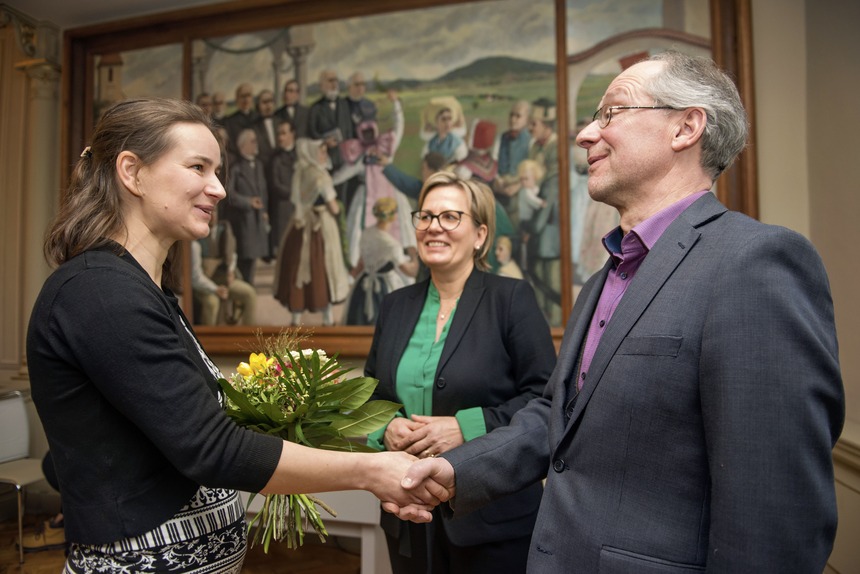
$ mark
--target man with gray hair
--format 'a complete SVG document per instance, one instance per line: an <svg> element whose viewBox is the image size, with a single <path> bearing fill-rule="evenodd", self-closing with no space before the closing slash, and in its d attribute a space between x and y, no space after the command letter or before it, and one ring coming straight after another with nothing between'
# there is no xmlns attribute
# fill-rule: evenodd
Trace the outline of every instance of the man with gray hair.
<svg viewBox="0 0 860 574"><path fill-rule="evenodd" d="M349 106L351 118L356 136L359 136L358 131L359 126L363 121L377 120L377 108L376 104L365 96L367 88L367 83L363 74L357 71L349 76L347 84L347 102Z"/></svg>
<svg viewBox="0 0 860 574"><path fill-rule="evenodd" d="M325 140L329 148L330 154L335 151L340 141L354 137L354 130L348 102L340 95L340 85L338 75L334 70L326 69L320 73L319 80L320 98L311 105L309 112L308 134L310 138Z"/></svg>
<svg viewBox="0 0 860 574"><path fill-rule="evenodd" d="M237 267L242 277L247 283L254 285L257 259L269 257L271 253L269 245L268 192L264 166L260 160L257 132L250 127L240 131L237 137L237 145L238 153L234 164L230 166L226 188L227 198L224 213L233 230L236 239Z"/></svg>
<svg viewBox="0 0 860 574"><path fill-rule="evenodd" d="M354 126L350 111L350 107L346 99L340 96L340 82L337 73L330 69L324 69L319 76L319 88L322 96L310 106L308 120L308 136L313 139L325 141L331 162L331 173L343 166L343 161L339 145L342 141L354 138L355 134ZM348 182L343 182L336 186L338 197L345 206L349 205L350 196L347 192L356 188Z"/></svg>
<svg viewBox="0 0 860 574"><path fill-rule="evenodd" d="M742 150L748 133L747 117L733 82L710 61L669 51L629 67L610 83L590 124L581 129L575 142L587 151L589 196L618 210L621 225L604 236L608 261L581 289L565 332L558 362L543 395L516 413L510 424L436 457L416 462L402 482L407 488L429 478L457 490L450 509L457 516L546 477L546 486L531 543L529 573L589 572L638 573L821 573L835 537L837 519L831 450L841 432L845 410L831 295L823 263L810 242L798 234L727 210L709 189ZM421 518L416 508L383 505L404 518Z"/></svg>

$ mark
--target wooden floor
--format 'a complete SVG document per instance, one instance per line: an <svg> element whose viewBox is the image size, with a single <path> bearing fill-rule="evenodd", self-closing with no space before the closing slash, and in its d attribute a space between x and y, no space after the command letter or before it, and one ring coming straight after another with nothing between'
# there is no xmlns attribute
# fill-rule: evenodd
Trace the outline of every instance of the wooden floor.
<svg viewBox="0 0 860 574"><path fill-rule="evenodd" d="M339 548L337 539L331 538L323 545L307 537L304 546L297 550L288 549L285 544L273 544L265 555L259 546L249 550L242 572L244 574L356 574L360 572L360 556L349 549ZM64 550L45 551L25 554L25 564L19 565L17 545L17 522L14 518L0 523L0 574L61 574L65 559ZM25 518L25 536L28 529L32 531L34 525L48 517L29 517ZM344 540L344 545L352 541Z"/></svg>

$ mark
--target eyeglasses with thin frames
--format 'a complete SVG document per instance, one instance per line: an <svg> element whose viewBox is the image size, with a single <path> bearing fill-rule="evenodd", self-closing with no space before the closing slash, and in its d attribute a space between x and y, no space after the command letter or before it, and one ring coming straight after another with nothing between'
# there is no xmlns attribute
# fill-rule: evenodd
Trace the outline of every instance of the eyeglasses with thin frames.
<svg viewBox="0 0 860 574"><path fill-rule="evenodd" d="M419 210L411 212L412 218L412 223L415 229L421 231L429 229L434 219L438 221L440 228L446 231L452 231L458 227L462 220L462 215L467 215L478 221L470 214L462 211L448 210L435 214L426 210Z"/></svg>
<svg viewBox="0 0 860 574"><path fill-rule="evenodd" d="M667 109L672 110L677 108L670 106L615 106L603 105L593 115L592 121L597 121L599 126L601 129L607 127L611 121L613 114L613 110L644 109L652 110L663 109Z"/></svg>

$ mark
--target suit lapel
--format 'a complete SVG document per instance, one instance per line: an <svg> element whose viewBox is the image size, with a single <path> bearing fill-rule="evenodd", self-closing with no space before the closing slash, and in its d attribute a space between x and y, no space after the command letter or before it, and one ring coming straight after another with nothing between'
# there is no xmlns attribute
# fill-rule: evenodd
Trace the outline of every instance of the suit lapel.
<svg viewBox="0 0 860 574"><path fill-rule="evenodd" d="M391 343L393 347L393 352L389 354L391 362L389 366L390 380L395 381L397 368L418 321L423 308L429 286L429 280L415 287L423 287L408 290L408 295L404 298L400 307L392 310L394 319L397 323L394 339Z"/></svg>
<svg viewBox="0 0 860 574"><path fill-rule="evenodd" d="M567 394L571 389L571 384L575 379L575 372L582 347L588 330L590 319L596 308L602 289L612 265L608 257L604 266L585 286L577 299L571 316L579 319L569 324L564 335L565 343L571 343L562 346L556 370L563 374L563 381Z"/></svg>
<svg viewBox="0 0 860 574"><path fill-rule="evenodd" d="M451 325L449 329L436 371L437 376L455 351L467 329L485 292L483 273L474 268L468 279L456 307Z"/></svg>
<svg viewBox="0 0 860 574"><path fill-rule="evenodd" d="M590 319L594 312L611 266L611 261L608 257L603 268L588 281L577 298L569 321L563 336L563 342L554 372L548 384L552 385L552 415L550 420L549 439L551 445L558 445L565 431L566 425L565 411L569 402L576 394L576 371L579 358L587 333Z"/></svg>

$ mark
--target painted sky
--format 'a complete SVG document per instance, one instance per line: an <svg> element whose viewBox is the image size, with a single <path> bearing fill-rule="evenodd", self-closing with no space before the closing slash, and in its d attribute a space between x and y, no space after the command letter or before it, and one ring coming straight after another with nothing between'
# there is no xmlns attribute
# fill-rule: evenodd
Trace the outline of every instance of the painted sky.
<svg viewBox="0 0 860 574"><path fill-rule="evenodd" d="M430 80L486 56L507 56L553 64L555 57L554 0L485 0L464 4L309 24L315 44L308 58L308 80L314 82L323 68L332 67L344 78L359 69L369 78ZM638 28L661 26L663 0L567 0L567 52L575 53L618 33ZM181 48L176 45L124 53L124 86L127 96L148 95L177 96L181 94ZM255 91L273 87L275 75L272 66L272 55L267 49L245 54L216 53L212 60L210 84L231 98L238 83L250 80ZM224 46L239 51L263 45L276 30L261 34L241 34L228 39ZM707 14L708 0L681 0L692 27ZM292 70L282 70L283 77L292 77Z"/></svg>
<svg viewBox="0 0 860 574"><path fill-rule="evenodd" d="M553 0L496 0L430 9L414 10L384 15L327 22L314 25L314 35L317 43L310 61L311 74L316 75L322 67L337 61L337 67L344 70L360 69L371 76L378 71L382 79L408 78L433 79L451 70L488 56L507 56L553 64L555 57L554 5ZM326 43L324 38L339 38L347 41Z"/></svg>
<svg viewBox="0 0 860 574"><path fill-rule="evenodd" d="M398 12L374 16L336 20L295 28L310 28L314 46L308 57L308 81L315 82L322 70L332 66L344 80L354 71L361 71L369 78L378 77L382 80L405 79L432 80L452 70L489 56L508 56L552 64L555 58L554 0L491 0L453 6ZM212 84L223 90L232 90L242 78L238 76L254 69L252 83L256 89L270 87L274 81L271 54L264 50L252 54L240 55L216 54L212 61ZM259 45L265 40L257 33L234 36L225 44L233 51ZM292 77L292 70L284 70L284 77Z"/></svg>

